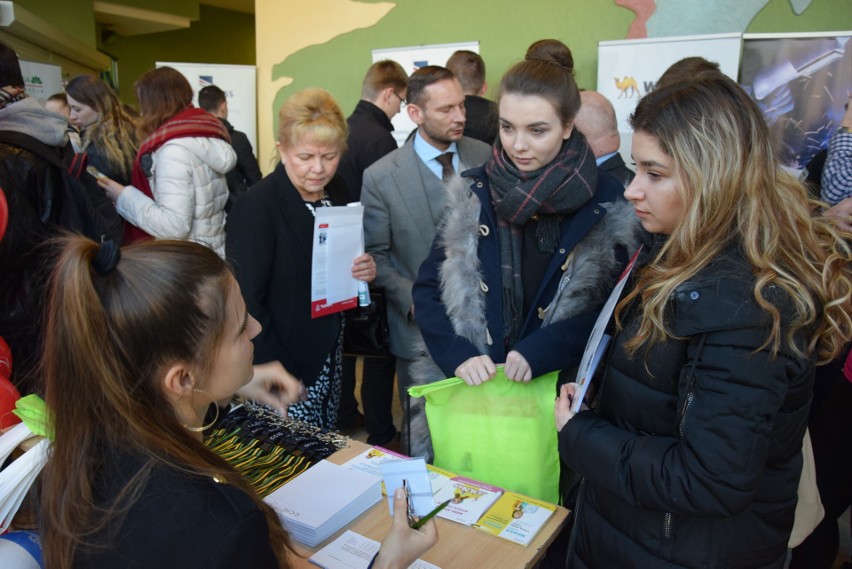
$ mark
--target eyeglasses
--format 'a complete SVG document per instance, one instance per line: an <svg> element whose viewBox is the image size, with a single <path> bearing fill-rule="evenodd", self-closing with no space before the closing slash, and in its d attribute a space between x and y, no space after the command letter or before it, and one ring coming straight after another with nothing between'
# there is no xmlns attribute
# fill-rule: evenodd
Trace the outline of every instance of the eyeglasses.
<svg viewBox="0 0 852 569"><path fill-rule="evenodd" d="M391 92L400 100L400 102L401 106L405 106L407 104L406 100L397 93L394 91Z"/></svg>

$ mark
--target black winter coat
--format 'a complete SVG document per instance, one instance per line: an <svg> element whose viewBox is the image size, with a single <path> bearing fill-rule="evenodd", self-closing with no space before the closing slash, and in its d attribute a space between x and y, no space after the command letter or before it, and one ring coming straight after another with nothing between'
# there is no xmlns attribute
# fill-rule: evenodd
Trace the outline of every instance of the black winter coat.
<svg viewBox="0 0 852 569"><path fill-rule="evenodd" d="M670 302L669 330L674 337L631 359L625 352L624 343L638 328L637 311L628 312L624 331L616 337L607 361L597 411L580 412L565 425L559 435L560 454L565 462L583 477L569 549L569 567L703 567L782 567L793 522L802 459L800 451L810 405L814 364L783 349L773 358L762 345L768 336L769 316L754 301L751 269L738 252L727 252L678 289ZM785 315L783 296L769 289L768 297Z"/></svg>

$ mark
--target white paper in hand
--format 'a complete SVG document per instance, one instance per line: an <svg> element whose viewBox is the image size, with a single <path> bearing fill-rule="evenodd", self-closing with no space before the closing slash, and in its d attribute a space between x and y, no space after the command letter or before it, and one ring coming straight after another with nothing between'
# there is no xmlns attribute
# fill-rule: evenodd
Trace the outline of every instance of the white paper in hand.
<svg viewBox="0 0 852 569"><path fill-rule="evenodd" d="M572 412L577 413L581 408L589 383L592 378L610 339L605 333L606 328L617 304L629 275L634 267L642 247L640 246L630 260L619 279L610 296L603 307L594 325L581 360L575 381L578 386L571 408Z"/></svg>

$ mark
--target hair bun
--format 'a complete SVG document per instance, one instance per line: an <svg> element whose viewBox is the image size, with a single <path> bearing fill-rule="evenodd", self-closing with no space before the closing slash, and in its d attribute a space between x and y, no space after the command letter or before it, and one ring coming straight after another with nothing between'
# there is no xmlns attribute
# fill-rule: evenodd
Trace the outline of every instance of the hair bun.
<svg viewBox="0 0 852 569"><path fill-rule="evenodd" d="M525 60L532 61L542 61L558 65L573 74L574 70L574 60L570 49L561 41L554 39L543 39L537 41L530 45L525 54Z"/></svg>

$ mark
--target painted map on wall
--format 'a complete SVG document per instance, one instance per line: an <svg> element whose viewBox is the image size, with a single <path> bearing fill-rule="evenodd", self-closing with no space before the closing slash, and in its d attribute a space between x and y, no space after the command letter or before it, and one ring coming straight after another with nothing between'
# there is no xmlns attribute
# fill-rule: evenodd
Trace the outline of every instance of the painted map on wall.
<svg viewBox="0 0 852 569"><path fill-rule="evenodd" d="M770 0L718 0L714 2L703 0L614 0L615 4L634 12L636 16L629 28L627 37L631 39L653 37L723 33L734 32L744 32L755 16L768 4ZM810 6L812 0L789 0L793 10L798 16Z"/></svg>

